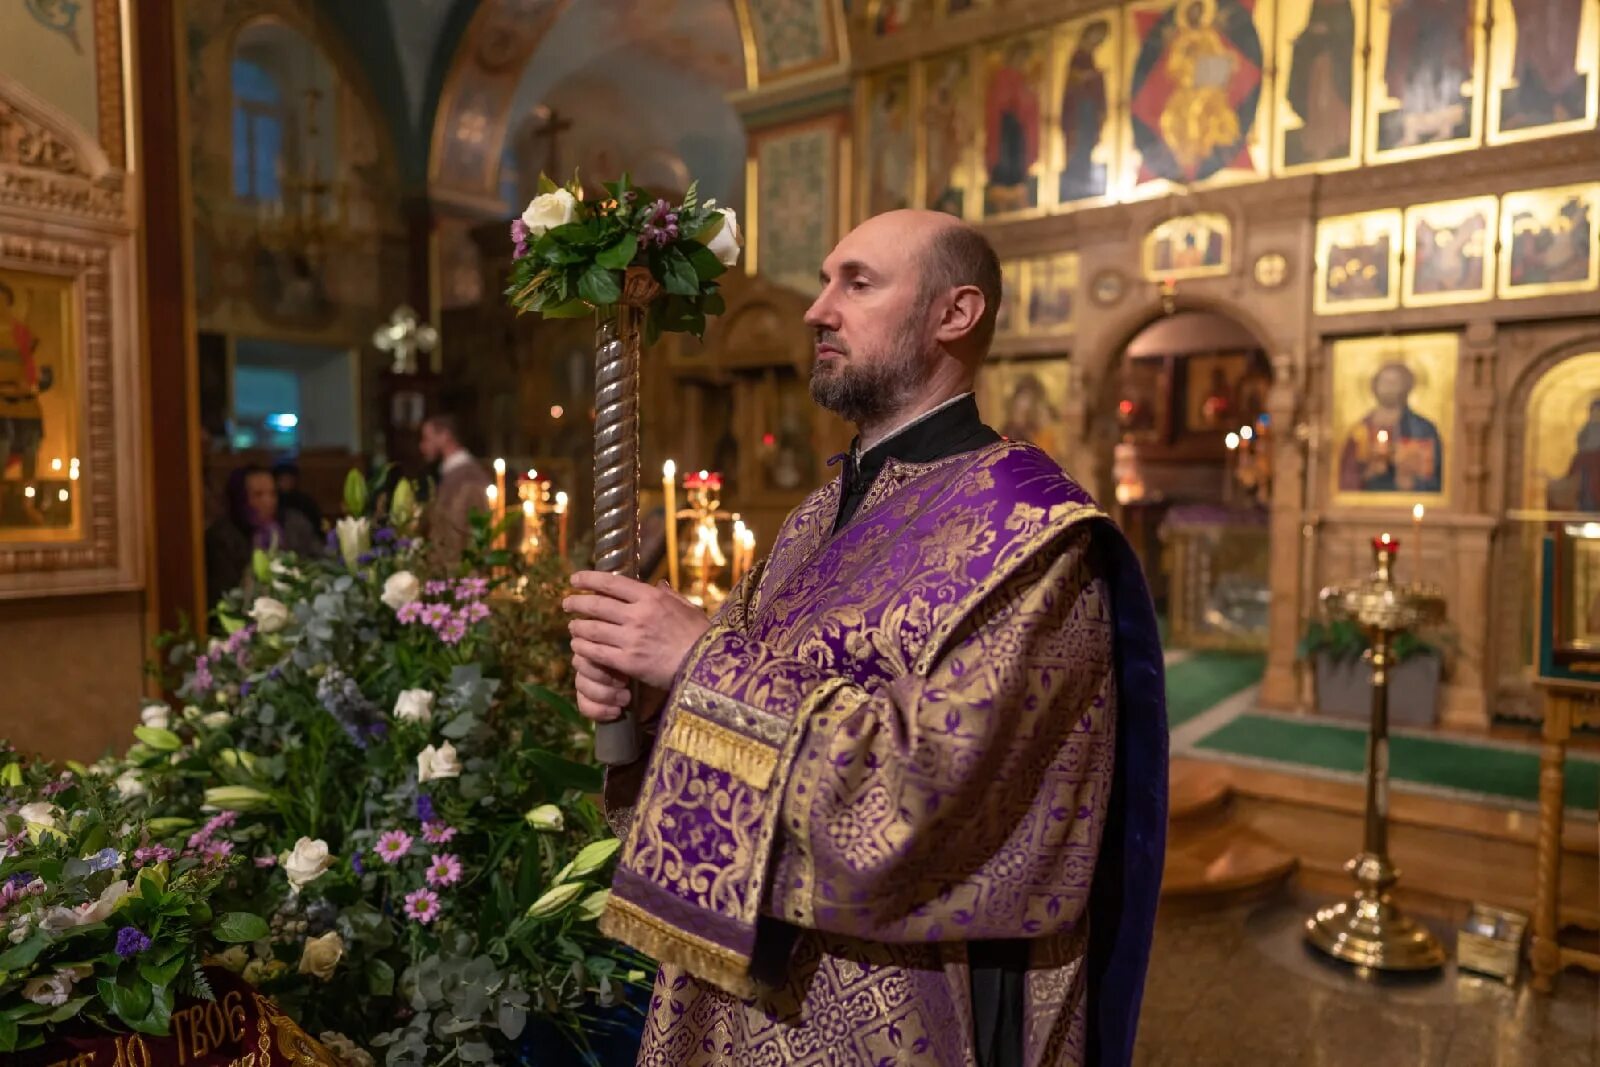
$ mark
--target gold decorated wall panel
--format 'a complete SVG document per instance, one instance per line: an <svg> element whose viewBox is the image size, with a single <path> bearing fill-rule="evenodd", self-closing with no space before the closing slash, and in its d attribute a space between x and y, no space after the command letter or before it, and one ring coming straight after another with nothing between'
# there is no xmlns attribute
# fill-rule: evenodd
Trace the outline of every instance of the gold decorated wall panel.
<svg viewBox="0 0 1600 1067"><path fill-rule="evenodd" d="M1009 220L1212 187L1399 162L1595 128L1600 112L1600 6L1581 0L1133 0L1114 5L1061 4L1054 18L1046 4L961 4L955 12L933 0L884 0L850 6L857 42L859 132L870 142L869 107L885 105L885 86L907 86L915 134L907 137L891 109L876 116L891 144L916 156L911 166L894 159L887 169L864 151L855 185L865 191L873 179L899 183L875 201L935 207L972 220Z"/></svg>

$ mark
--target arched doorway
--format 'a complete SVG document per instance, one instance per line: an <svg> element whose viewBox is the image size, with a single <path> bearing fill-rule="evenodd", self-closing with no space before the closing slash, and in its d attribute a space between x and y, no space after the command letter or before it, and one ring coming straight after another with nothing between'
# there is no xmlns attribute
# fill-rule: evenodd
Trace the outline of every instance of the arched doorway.
<svg viewBox="0 0 1600 1067"><path fill-rule="evenodd" d="M1106 505L1113 509L1144 564L1159 611L1167 621L1169 646L1266 650L1269 602L1267 507L1271 483L1268 444L1272 429L1266 402L1273 372L1262 344L1250 330L1225 314L1210 309L1181 311L1149 321L1122 348L1102 386L1089 429L1100 486L1111 486Z"/></svg>

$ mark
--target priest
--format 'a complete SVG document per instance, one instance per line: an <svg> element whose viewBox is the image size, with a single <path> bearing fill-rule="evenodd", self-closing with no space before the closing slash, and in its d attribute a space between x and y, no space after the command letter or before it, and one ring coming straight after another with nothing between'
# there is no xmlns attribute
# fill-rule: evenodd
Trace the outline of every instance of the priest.
<svg viewBox="0 0 1600 1067"><path fill-rule="evenodd" d="M1035 446L1006 441L982 423L971 390L992 338L1001 296L999 261L980 233L942 213L898 211L867 220L829 254L806 322L816 335L813 399L855 423L860 433L838 476L790 515L771 550L711 621L669 590L597 573L578 574L568 608L581 710L599 722L618 716L634 679L658 695L640 710L650 725L650 756L608 777L607 806L626 842L602 928L662 962L646 1025L641 1064L1026 1065L1128 1064L1131 1058L1163 861L1168 761L1161 656L1150 599L1131 549L1093 501Z"/></svg>

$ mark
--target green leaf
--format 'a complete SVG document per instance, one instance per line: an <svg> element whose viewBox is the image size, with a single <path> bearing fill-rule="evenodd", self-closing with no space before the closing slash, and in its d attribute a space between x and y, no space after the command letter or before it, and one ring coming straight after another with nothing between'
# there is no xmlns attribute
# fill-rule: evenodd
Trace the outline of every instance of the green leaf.
<svg viewBox="0 0 1600 1067"><path fill-rule="evenodd" d="M186 955L180 953L163 963L146 960L140 962L139 976L156 988L164 988L171 984L187 963Z"/></svg>
<svg viewBox="0 0 1600 1067"><path fill-rule="evenodd" d="M156 727L141 726L134 729L134 734L140 742L152 749L163 752L174 752L181 748L182 742L178 735L169 730Z"/></svg>
<svg viewBox="0 0 1600 1067"><path fill-rule="evenodd" d="M527 760L532 766L539 781L552 791L572 789L585 793L597 792L603 787L604 771L599 766L573 761L542 749L535 749L527 753Z"/></svg>
<svg viewBox="0 0 1600 1067"><path fill-rule="evenodd" d="M395 975L392 967L384 960L375 957L367 961L366 974L368 990L374 997L392 997L395 981Z"/></svg>
<svg viewBox="0 0 1600 1067"><path fill-rule="evenodd" d="M231 912L222 916L213 928L212 933L217 940L224 943L247 943L262 939L270 932L270 925L258 916L243 912Z"/></svg>
<svg viewBox="0 0 1600 1067"><path fill-rule="evenodd" d="M0 971L13 972L29 966L35 961L50 941L49 936L41 932L36 932L21 943L0 954Z"/></svg>
<svg viewBox="0 0 1600 1067"><path fill-rule="evenodd" d="M541 316L547 319L561 319L580 318L592 313L593 307L583 299L574 299L539 309Z"/></svg>
<svg viewBox="0 0 1600 1067"><path fill-rule="evenodd" d="M685 253L701 282L710 281L726 273L727 269L716 256L705 245L692 242L680 242L678 247L683 247L687 249Z"/></svg>
<svg viewBox="0 0 1600 1067"><path fill-rule="evenodd" d="M667 249L661 259L663 284L668 294L688 297L699 295L699 277L690 261L680 248L675 245Z"/></svg>
<svg viewBox="0 0 1600 1067"><path fill-rule="evenodd" d="M19 1029L17 1023L7 1016L0 1015L0 1051L10 1052L18 1050Z"/></svg>
<svg viewBox="0 0 1600 1067"><path fill-rule="evenodd" d="M638 251L638 236L633 233L627 233L616 243L607 248L598 255L595 262L602 267L612 270L624 269L632 263Z"/></svg>
<svg viewBox="0 0 1600 1067"><path fill-rule="evenodd" d="M591 305L600 306L614 304L620 299L622 291L619 273L595 263L586 270L580 279L578 287L580 296Z"/></svg>
<svg viewBox="0 0 1600 1067"><path fill-rule="evenodd" d="M560 187L550 178L545 173L541 172L538 179L537 186L537 194L542 195L558 191Z"/></svg>
<svg viewBox="0 0 1600 1067"><path fill-rule="evenodd" d="M74 1018L88 1003L94 999L92 996L81 996L70 1000L51 1011L42 1021L48 1024L57 1024Z"/></svg>
<svg viewBox="0 0 1600 1067"><path fill-rule="evenodd" d="M150 1011L153 997L150 987L142 981L135 978L115 981L102 980L100 984L102 998L107 1000L113 1010L128 1026L138 1029Z"/></svg>

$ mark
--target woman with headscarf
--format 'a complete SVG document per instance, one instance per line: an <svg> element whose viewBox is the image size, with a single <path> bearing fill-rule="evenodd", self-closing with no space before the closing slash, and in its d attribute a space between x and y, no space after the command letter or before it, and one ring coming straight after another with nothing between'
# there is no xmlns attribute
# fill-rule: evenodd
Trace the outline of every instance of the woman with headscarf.
<svg viewBox="0 0 1600 1067"><path fill-rule="evenodd" d="M226 513L207 529L205 541L208 602L212 604L244 581L256 549L276 549L306 556L320 554L323 548L310 524L300 512L280 508L276 482L272 472L260 465L247 465L230 474L226 492Z"/></svg>

